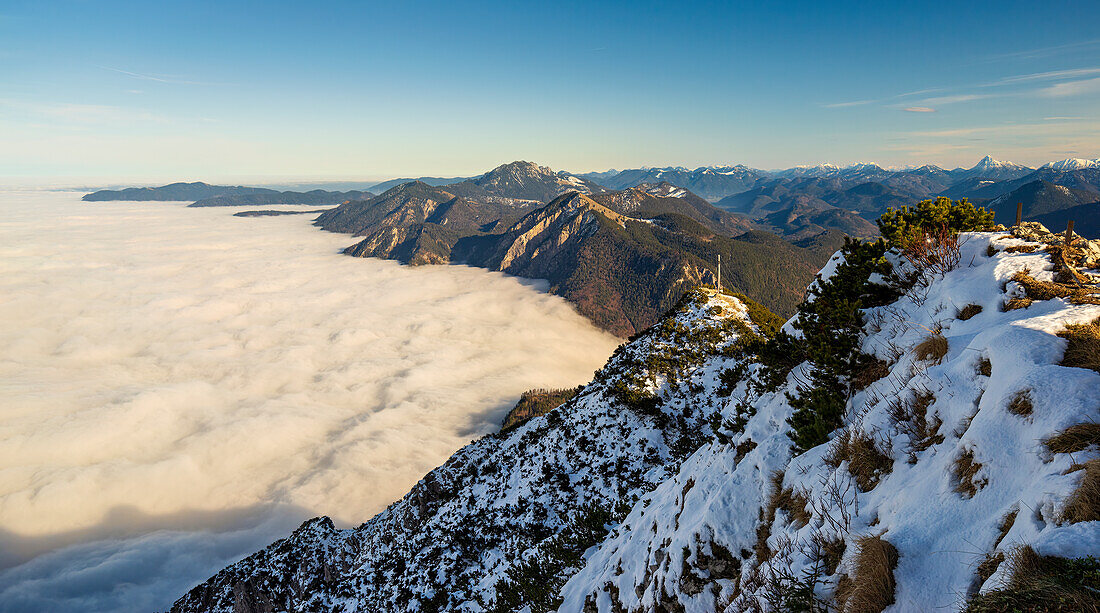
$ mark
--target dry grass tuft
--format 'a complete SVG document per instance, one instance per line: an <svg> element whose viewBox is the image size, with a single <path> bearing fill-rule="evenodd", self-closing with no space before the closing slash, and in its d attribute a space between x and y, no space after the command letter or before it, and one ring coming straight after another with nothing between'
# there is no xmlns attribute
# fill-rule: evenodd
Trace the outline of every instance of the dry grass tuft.
<svg viewBox="0 0 1100 613"><path fill-rule="evenodd" d="M976 304L968 304L960 310L957 316L958 320L968 320L972 318L983 311L983 307Z"/></svg>
<svg viewBox="0 0 1100 613"><path fill-rule="evenodd" d="M1004 305L1004 311L1009 311L1028 308L1032 304L1033 300L1025 297L1023 298L1010 298Z"/></svg>
<svg viewBox="0 0 1100 613"><path fill-rule="evenodd" d="M889 375L890 371L889 365L886 361L876 359L870 362L856 372L851 381L853 390L860 390L864 389L873 383Z"/></svg>
<svg viewBox="0 0 1100 613"><path fill-rule="evenodd" d="M783 490L782 484L784 477L784 471L777 471L772 474L770 481L770 492L767 505L760 509L759 523L756 532L756 542L754 546L754 550L758 564L765 562L771 558L772 554L767 542L771 534L771 529Z"/></svg>
<svg viewBox="0 0 1100 613"><path fill-rule="evenodd" d="M1023 416L1031 415L1033 411L1033 404L1029 390L1021 390L1015 394L1007 406L1007 410L1014 415Z"/></svg>
<svg viewBox="0 0 1100 613"><path fill-rule="evenodd" d="M896 584L893 572L897 565L899 556L896 547L880 537L862 537L855 542L858 550L855 560L855 571L852 577L842 577L838 584L836 595L840 610L855 613L879 613L894 602Z"/></svg>
<svg viewBox="0 0 1100 613"><path fill-rule="evenodd" d="M1009 253L1031 253L1037 251L1040 247L1037 245L1018 245L1016 246L1011 246L1004 249L1004 252Z"/></svg>
<svg viewBox="0 0 1100 613"><path fill-rule="evenodd" d="M974 461L974 455L973 450L968 449L959 455L956 459L953 465L953 471L956 481L955 490L967 498L971 498L986 485L984 480L975 480L975 477L982 465Z"/></svg>
<svg viewBox="0 0 1100 613"><path fill-rule="evenodd" d="M1090 323L1071 325L1058 334L1067 340L1068 344L1061 363L1064 366L1085 368L1100 372L1100 318Z"/></svg>
<svg viewBox="0 0 1100 613"><path fill-rule="evenodd" d="M1044 443L1052 453L1074 453L1082 451L1092 446L1100 446L1100 424L1094 423L1082 423L1067 428L1061 432L1044 440Z"/></svg>
<svg viewBox="0 0 1100 613"><path fill-rule="evenodd" d="M848 470L855 479L857 485L861 491L867 492L876 487L882 477L889 474L893 467L893 459L881 450L874 437L861 431L855 431L846 439L846 443L836 449L840 460L848 460Z"/></svg>
<svg viewBox="0 0 1100 613"><path fill-rule="evenodd" d="M987 554L984 560L977 566L977 573L978 579L977 584L980 588L993 574L1005 559L1004 552L997 552L994 554Z"/></svg>
<svg viewBox="0 0 1100 613"><path fill-rule="evenodd" d="M991 376L992 372L992 365L990 360L985 357L981 357L978 363L977 370L978 374L987 377Z"/></svg>
<svg viewBox="0 0 1100 613"><path fill-rule="evenodd" d="M1085 463L1083 467L1084 475L1076 490L1068 497L1062 512L1062 521L1071 524L1075 523L1100 520L1100 459L1092 459Z"/></svg>
<svg viewBox="0 0 1100 613"><path fill-rule="evenodd" d="M1002 520L998 530L998 537L994 544L994 548L999 546L1013 526L1016 518L1018 516L1019 510L1017 509L1007 514Z"/></svg>
<svg viewBox="0 0 1100 613"><path fill-rule="evenodd" d="M975 596L968 604L966 611L972 613L1040 612L1053 613L1096 613L1100 610L1096 594L1100 589L1100 564L1093 558L1068 559L1051 556L1041 556L1028 545L1012 550L1005 561L1010 565L1009 578L1003 587Z"/></svg>
<svg viewBox="0 0 1100 613"><path fill-rule="evenodd" d="M1040 281L1032 277L1027 270L1023 270L1013 275L1012 280L1020 284L1024 289L1027 297L1033 300L1048 300L1056 298L1063 298L1074 304L1093 304L1100 305L1100 296L1096 293L1100 290L1084 288L1065 283Z"/></svg>
<svg viewBox="0 0 1100 613"><path fill-rule="evenodd" d="M923 361L932 361L939 363L947 353L949 345L947 339L941 334L932 334L913 349L917 358Z"/></svg>
<svg viewBox="0 0 1100 613"><path fill-rule="evenodd" d="M935 399L932 393L926 391L914 397L911 402L906 403L898 399L893 402L890 407L891 418L900 431L909 437L908 454L908 460L910 464L915 464L917 460L916 454L944 441L944 436L938 432L942 424L942 420L936 415L929 421L926 411Z"/></svg>

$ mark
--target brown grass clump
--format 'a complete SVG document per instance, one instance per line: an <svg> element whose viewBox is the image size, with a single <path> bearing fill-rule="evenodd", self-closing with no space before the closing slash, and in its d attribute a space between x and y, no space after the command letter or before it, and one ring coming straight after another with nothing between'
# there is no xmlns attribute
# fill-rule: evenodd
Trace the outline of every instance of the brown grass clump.
<svg viewBox="0 0 1100 613"><path fill-rule="evenodd" d="M968 304L960 310L957 316L958 320L968 320L972 318L983 311L983 307L976 304Z"/></svg>
<svg viewBox="0 0 1100 613"><path fill-rule="evenodd" d="M1100 305L1100 298L1097 294L1098 290L1091 288L1083 288L1064 283L1040 281L1032 277L1026 269L1015 274L1012 279L1023 287L1027 297L1033 300L1048 300L1056 298L1063 298L1074 304L1095 304Z"/></svg>
<svg viewBox="0 0 1100 613"><path fill-rule="evenodd" d="M861 491L867 492L875 488L883 476L888 475L893 469L893 459L882 451L873 437L861 431L855 431L846 439L846 443L836 449L839 460L848 460L848 470L855 479L857 485Z"/></svg>
<svg viewBox="0 0 1100 613"><path fill-rule="evenodd" d="M1086 368L1100 372L1100 318L1090 323L1070 325L1058 335L1067 340L1068 344L1061 363L1064 366Z"/></svg>
<svg viewBox="0 0 1100 613"><path fill-rule="evenodd" d="M1007 514L1002 520L998 530L998 537L994 544L994 548L999 546L1013 526L1016 518L1018 516L1019 510L1017 509Z"/></svg>
<svg viewBox="0 0 1100 613"><path fill-rule="evenodd" d="M975 596L964 611L975 613L1036 612L1055 613L1098 613L1100 600L1096 595L1100 588L1100 562L1091 557L1071 559L1040 555L1027 545L1016 549L1007 556L1006 562L1010 565L1009 578L1003 587Z"/></svg>
<svg viewBox="0 0 1100 613"><path fill-rule="evenodd" d="M977 566L977 578L978 576L977 586L979 587L985 583L993 574L999 566L1005 560L1005 556L1003 552L997 552L994 554L988 554L982 562Z"/></svg>
<svg viewBox="0 0 1100 613"><path fill-rule="evenodd" d="M1085 463L1083 467L1084 476L1077 488L1068 498L1062 512L1062 521L1069 523L1075 523L1100 520L1100 459L1092 459Z"/></svg>
<svg viewBox="0 0 1100 613"><path fill-rule="evenodd" d="M809 503L808 498L801 492L797 492L790 488L783 489L784 471L775 471L770 480L770 492L767 505L760 510L760 522L756 532L757 540L753 548L759 564L770 559L773 553L767 545L767 541L778 510L782 509L786 512L792 523L800 527L807 525L812 517L811 513L808 509Z"/></svg>
<svg viewBox="0 0 1100 613"><path fill-rule="evenodd" d="M939 363L947 353L949 345L947 339L942 334L934 333L916 346L914 350L916 357L923 361L932 361Z"/></svg>
<svg viewBox="0 0 1100 613"><path fill-rule="evenodd" d="M873 383L889 375L890 371L889 364L882 360L875 359L871 361L857 371L851 380L853 390L860 390L864 389Z"/></svg>
<svg viewBox="0 0 1100 613"><path fill-rule="evenodd" d="M909 437L908 456L909 464L915 464L917 460L916 454L944 441L944 436L938 432L942 424L942 420L936 415L929 421L926 411L935 399L932 393L926 391L914 397L911 402L906 403L897 398L891 405L890 410L891 416L899 431L905 433Z"/></svg>
<svg viewBox="0 0 1100 613"><path fill-rule="evenodd" d="M982 466L981 464L974 461L974 455L973 450L966 450L957 457L953 466L953 471L956 481L955 490L967 498L972 498L981 489L985 486L985 482L981 480L975 481L974 477Z"/></svg>
<svg viewBox="0 0 1100 613"><path fill-rule="evenodd" d="M896 547L880 537L862 537L856 541L858 551L855 561L855 575L841 577L836 592L839 610L854 613L878 613L894 602L896 584L893 573L897 565L899 557Z"/></svg>
<svg viewBox="0 0 1100 613"><path fill-rule="evenodd" d="M988 377L992 375L992 366L991 361L987 358L983 357L979 360L977 370L978 374Z"/></svg>
<svg viewBox="0 0 1100 613"><path fill-rule="evenodd" d="M1036 251L1040 247L1037 245L1018 245L1016 246L1011 246L1004 249L1004 252L1009 253L1031 253Z"/></svg>
<svg viewBox="0 0 1100 613"><path fill-rule="evenodd" d="M1044 443L1052 453L1074 453L1082 451L1092 446L1100 446L1100 424L1094 423L1084 423L1071 426L1059 433L1044 440Z"/></svg>
<svg viewBox="0 0 1100 613"><path fill-rule="evenodd" d="M771 529L783 490L782 484L784 477L784 471L777 471L772 474L770 482L770 492L767 505L760 509L759 524L756 531L757 538L754 548L758 564L771 559L772 552L766 543L771 533Z"/></svg>
<svg viewBox="0 0 1100 613"><path fill-rule="evenodd" d="M1031 415L1033 411L1033 404L1029 390L1021 390L1014 395L1012 399L1006 407L1009 412L1015 415L1022 416Z"/></svg>
<svg viewBox="0 0 1100 613"><path fill-rule="evenodd" d="M1025 297L1023 298L1010 298L1004 305L1004 311L1009 311L1019 309L1026 309L1032 304L1033 300Z"/></svg>

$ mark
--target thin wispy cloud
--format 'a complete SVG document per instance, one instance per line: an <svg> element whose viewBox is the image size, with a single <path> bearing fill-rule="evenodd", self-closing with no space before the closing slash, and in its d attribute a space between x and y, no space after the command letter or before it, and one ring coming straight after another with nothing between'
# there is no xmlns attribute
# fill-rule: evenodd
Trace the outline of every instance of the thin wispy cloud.
<svg viewBox="0 0 1100 613"><path fill-rule="evenodd" d="M957 95L944 96L927 98L920 103L927 106L935 106L968 102L993 97L989 95L971 94L959 94Z"/></svg>
<svg viewBox="0 0 1100 613"><path fill-rule="evenodd" d="M987 83L980 84L981 87L995 87L1023 83L1056 80L1061 80L1070 79L1100 75L1100 68L1095 67L1091 68L1085 68L1050 71L1011 76Z"/></svg>
<svg viewBox="0 0 1100 613"><path fill-rule="evenodd" d="M894 96L894 98L902 98L938 92L946 90L942 87L935 87L933 88L927 88L904 93Z"/></svg>
<svg viewBox="0 0 1100 613"><path fill-rule="evenodd" d="M0 99L0 107L5 107L15 112L45 120L51 120L62 123L107 125L130 124L136 121L147 122L165 122L170 120L166 117L146 110L108 105L101 105L63 102L57 103L53 102L45 103L14 99Z"/></svg>
<svg viewBox="0 0 1100 613"><path fill-rule="evenodd" d="M932 113L936 112L936 109L928 107L918 106L911 107L907 107L902 109L903 111L913 113Z"/></svg>
<svg viewBox="0 0 1100 613"><path fill-rule="evenodd" d="M1082 41L1013 52L996 54L988 56L981 61L986 62L1010 59L1030 59L1055 56L1082 50L1087 50L1093 47L1100 46L1100 39L1094 39L1095 40Z"/></svg>
<svg viewBox="0 0 1100 613"><path fill-rule="evenodd" d="M1040 135L1044 136L1057 135L1063 133L1071 133L1077 136L1095 134L1100 132L1100 122L1094 121L1064 121L1059 123L1040 122L1036 123L1001 124L923 131L914 131L906 133L911 137L930 137L935 138L956 137L983 134L1003 135L1007 134L1020 135Z"/></svg>
<svg viewBox="0 0 1100 613"><path fill-rule="evenodd" d="M1100 77L1095 78L1058 83L1038 90L1037 95L1050 98L1057 98L1100 93Z"/></svg>
<svg viewBox="0 0 1100 613"><path fill-rule="evenodd" d="M96 66L99 68L132 77L136 79L171 84L200 85L209 85L212 83L183 79L168 75L159 75L139 73L107 66Z"/></svg>
<svg viewBox="0 0 1100 613"><path fill-rule="evenodd" d="M826 108L845 108L865 105L870 104L877 102L877 100L858 100L856 101L851 101L847 102L835 103L823 105L825 109Z"/></svg>

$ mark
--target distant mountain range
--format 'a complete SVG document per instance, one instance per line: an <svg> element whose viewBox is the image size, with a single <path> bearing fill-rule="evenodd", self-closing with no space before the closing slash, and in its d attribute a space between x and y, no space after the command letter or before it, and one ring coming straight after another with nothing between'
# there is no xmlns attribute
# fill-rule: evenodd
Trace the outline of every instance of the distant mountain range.
<svg viewBox="0 0 1100 613"><path fill-rule="evenodd" d="M300 204L311 205L338 204L347 200L374 196L370 192L357 190L341 192L317 189L305 192L285 191L255 187L210 185L202 182L175 183L159 187L128 188L120 190L102 190L82 196L82 200L91 202L110 201L193 201L190 206L200 207L211 206L248 206L278 204Z"/></svg>
<svg viewBox="0 0 1100 613"><path fill-rule="evenodd" d="M264 188L186 183L91 193L84 200L195 200L191 206L245 206L275 204L339 205L320 214L315 223L327 230L356 235L360 240L345 251L348 255L394 259L413 265L458 262L550 281L550 291L565 297L597 324L623 337L647 328L692 285L715 282L715 256L724 256L724 284L786 317L801 298L801 290L845 236L874 237L879 233L874 221L886 210L940 195L968 199L991 208L1000 224L1013 222L1016 202L1024 203L1023 216L1060 230L1070 218L1081 235L1100 236L1100 161L1076 159L1050 163L1035 169L986 157L973 167L948 170L932 165L897 170L871 164L802 166L769 172L741 165L697 168L647 168L578 175L523 161L511 162L474 178L383 181L376 186L391 186L378 196L366 191L283 192ZM273 213L267 209L243 212L244 216Z"/></svg>
<svg viewBox="0 0 1100 613"><path fill-rule="evenodd" d="M616 190L661 181L692 191L722 208L748 217L760 227L794 239L828 229L858 236L873 236L878 232L872 223L885 210L941 195L969 199L980 206L1006 196L1034 182L1044 182L1078 191L1076 197L1067 200L1056 191L1027 188L1012 202L1028 200L1024 219L1037 219L1041 214L1051 221L1066 216L1048 216L1072 206L1081 228L1097 236L1090 221L1100 210L1088 206L1100 201L1100 160L1070 159L1048 163L1037 169L987 156L972 167L947 169L932 165L901 169L887 169L872 163L860 163L847 166L824 164L769 171L739 166L702 167L691 170L680 167L631 169L579 175ZM1014 221L1014 203L1010 215L999 211L997 221Z"/></svg>

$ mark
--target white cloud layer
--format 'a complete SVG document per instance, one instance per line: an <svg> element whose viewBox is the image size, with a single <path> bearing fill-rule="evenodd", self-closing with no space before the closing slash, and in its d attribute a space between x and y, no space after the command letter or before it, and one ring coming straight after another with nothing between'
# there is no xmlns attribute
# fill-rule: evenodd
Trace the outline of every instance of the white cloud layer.
<svg viewBox="0 0 1100 613"><path fill-rule="evenodd" d="M164 203L79 203L73 193L0 193L0 486L0 570L0 610L122 610L166 606L178 591L311 515L326 514L346 525L361 522L395 499L462 444L494 428L521 391L530 387L575 385L587 380L618 342L587 323L564 302L514 278L465 267L403 267L393 262L350 258L337 254L352 238L312 229L308 216L235 218L228 209L189 209Z"/></svg>

